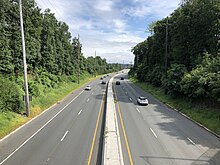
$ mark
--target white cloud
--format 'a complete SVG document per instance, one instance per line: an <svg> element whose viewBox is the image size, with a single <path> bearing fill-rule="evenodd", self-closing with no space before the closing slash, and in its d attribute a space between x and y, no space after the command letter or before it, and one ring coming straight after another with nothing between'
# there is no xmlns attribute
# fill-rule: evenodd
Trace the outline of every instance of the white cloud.
<svg viewBox="0 0 220 165"><path fill-rule="evenodd" d="M59 20L66 22L70 28L70 31L73 37L79 34L80 38L83 48L83 52L85 56L89 56L94 55L95 51L102 57L107 59L108 62L121 62L130 63L134 57L130 51L136 44L143 41L147 36L143 29L147 27L147 22L148 23L152 23L146 21L149 16L154 18L159 19L163 18L170 14L174 9L178 7L179 0L72 0L74 1L66 0L55 0L51 1L47 0L36 0L40 7L44 9L46 8L50 8L57 18ZM140 27L141 23L143 26L143 22L146 23L145 27ZM130 19L141 21L133 23L135 21L129 20ZM122 5L119 8L119 4L124 4ZM140 19L135 19L138 17Z"/></svg>
<svg viewBox="0 0 220 165"><path fill-rule="evenodd" d="M94 7L99 10L106 11L111 11L112 9L113 3L114 5L113 1L109 0L104 0L106 1L100 0L98 1L97 2Z"/></svg>
<svg viewBox="0 0 220 165"><path fill-rule="evenodd" d="M129 6L123 9L123 14L127 14L131 16L141 17L145 17L151 15L149 16L153 15L158 18L162 18L165 17L173 12L174 9L177 8L177 7L180 2L180 0L134 0L134 4L133 6Z"/></svg>

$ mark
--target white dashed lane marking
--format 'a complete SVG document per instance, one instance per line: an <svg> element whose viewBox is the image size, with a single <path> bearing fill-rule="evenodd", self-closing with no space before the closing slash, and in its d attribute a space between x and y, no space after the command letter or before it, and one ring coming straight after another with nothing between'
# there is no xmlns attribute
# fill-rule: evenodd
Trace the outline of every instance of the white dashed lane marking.
<svg viewBox="0 0 220 165"><path fill-rule="evenodd" d="M152 128L150 128L151 131L156 138L157 138L157 136L155 132L154 132Z"/></svg>
<svg viewBox="0 0 220 165"><path fill-rule="evenodd" d="M62 142L68 133L68 129L65 134L63 136L60 141Z"/></svg>
<svg viewBox="0 0 220 165"><path fill-rule="evenodd" d="M137 107L136 109L140 114L140 111Z"/></svg>

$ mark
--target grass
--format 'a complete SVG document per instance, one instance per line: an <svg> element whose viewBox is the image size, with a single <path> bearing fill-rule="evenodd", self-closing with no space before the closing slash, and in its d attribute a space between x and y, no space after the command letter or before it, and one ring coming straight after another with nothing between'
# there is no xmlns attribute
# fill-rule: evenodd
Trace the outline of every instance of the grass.
<svg viewBox="0 0 220 165"><path fill-rule="evenodd" d="M46 109L57 102L61 100L66 96L87 82L95 78L86 78L79 83L81 84L73 83L68 83L64 82L59 84L59 88L55 89L50 89L50 91L46 92L44 96L39 97L35 98L33 98L31 110L31 116L35 116L40 113L45 109Z"/></svg>
<svg viewBox="0 0 220 165"><path fill-rule="evenodd" d="M220 135L220 111L219 109L217 110L213 108L199 108L199 106L194 103L191 102L185 98L172 98L171 96L167 95L165 95L165 93L163 89L158 87L155 87L145 82L140 82L134 78L130 78L131 82L143 89L145 91L151 94L159 100L164 103L167 104L190 117L192 119L198 122L211 130L217 134Z"/></svg>
<svg viewBox="0 0 220 165"><path fill-rule="evenodd" d="M4 137L6 135L10 132L12 131L27 121L29 120L25 117L21 115L17 114L13 112L7 111L8 112L4 112L0 113L0 138Z"/></svg>
<svg viewBox="0 0 220 165"><path fill-rule="evenodd" d="M54 89L50 89L46 92L44 96L32 98L34 99L31 102L31 113L30 117L28 117L12 112L9 111L0 113L0 139L20 126L34 117L39 114L52 105L61 100L66 96L87 82L91 81L92 80L96 78L92 77L89 77L88 74L86 78L86 76L82 77L80 84L74 83L66 83L64 82L60 83L58 88Z"/></svg>

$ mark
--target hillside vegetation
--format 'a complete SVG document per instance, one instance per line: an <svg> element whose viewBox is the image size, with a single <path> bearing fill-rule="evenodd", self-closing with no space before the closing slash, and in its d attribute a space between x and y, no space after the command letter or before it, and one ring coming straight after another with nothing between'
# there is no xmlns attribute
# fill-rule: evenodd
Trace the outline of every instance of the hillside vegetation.
<svg viewBox="0 0 220 165"><path fill-rule="evenodd" d="M84 57L82 51L82 46L79 37L72 37L68 25L64 22L58 21L53 13L52 14L49 8L43 11L37 6L34 0L23 0L22 3L23 10L24 28L26 47L27 61L28 79L29 93L32 97L31 106L31 117L39 113L43 110L56 102L84 83L93 79L96 75L100 75L119 70L121 65L117 64L109 64L99 56ZM23 99L24 93L23 66L23 59L20 27L19 8L17 0L1 0L0 3L0 92L0 138L21 124L29 119L21 115L25 112ZM80 70L80 84L78 84L78 73Z"/></svg>
<svg viewBox="0 0 220 165"><path fill-rule="evenodd" d="M132 51L135 56L134 65L128 74L138 80L138 83L135 79L135 83L157 97L163 102L171 104L181 111L208 127L220 135L220 49L220 1L216 0L184 0L178 8L168 17L151 24L148 29L151 34L146 40L136 45Z"/></svg>
<svg viewBox="0 0 220 165"><path fill-rule="evenodd" d="M166 93L174 97L181 96L189 98L193 101L198 101L202 102L204 101L210 105L218 104L220 101L220 1L194 0L186 0L168 17L153 23L148 27L152 34L144 41L136 45L132 51L135 56L134 67L130 70L130 75L136 76L139 81L147 82L155 86L164 88Z"/></svg>

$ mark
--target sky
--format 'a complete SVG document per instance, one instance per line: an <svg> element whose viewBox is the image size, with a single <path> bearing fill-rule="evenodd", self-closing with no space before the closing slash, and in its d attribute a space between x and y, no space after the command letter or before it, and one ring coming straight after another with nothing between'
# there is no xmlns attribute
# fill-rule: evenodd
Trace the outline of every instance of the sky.
<svg viewBox="0 0 220 165"><path fill-rule="evenodd" d="M108 63L120 63L129 64L133 63L134 57L131 50L134 46L143 41L150 35L147 31L148 25L155 21L160 20L170 15L179 5L181 0L35 0L37 4L43 11L48 8L54 13L57 19L66 23L69 27L72 37L77 37L79 35L82 46L82 52L85 57L98 55L106 59Z"/></svg>

